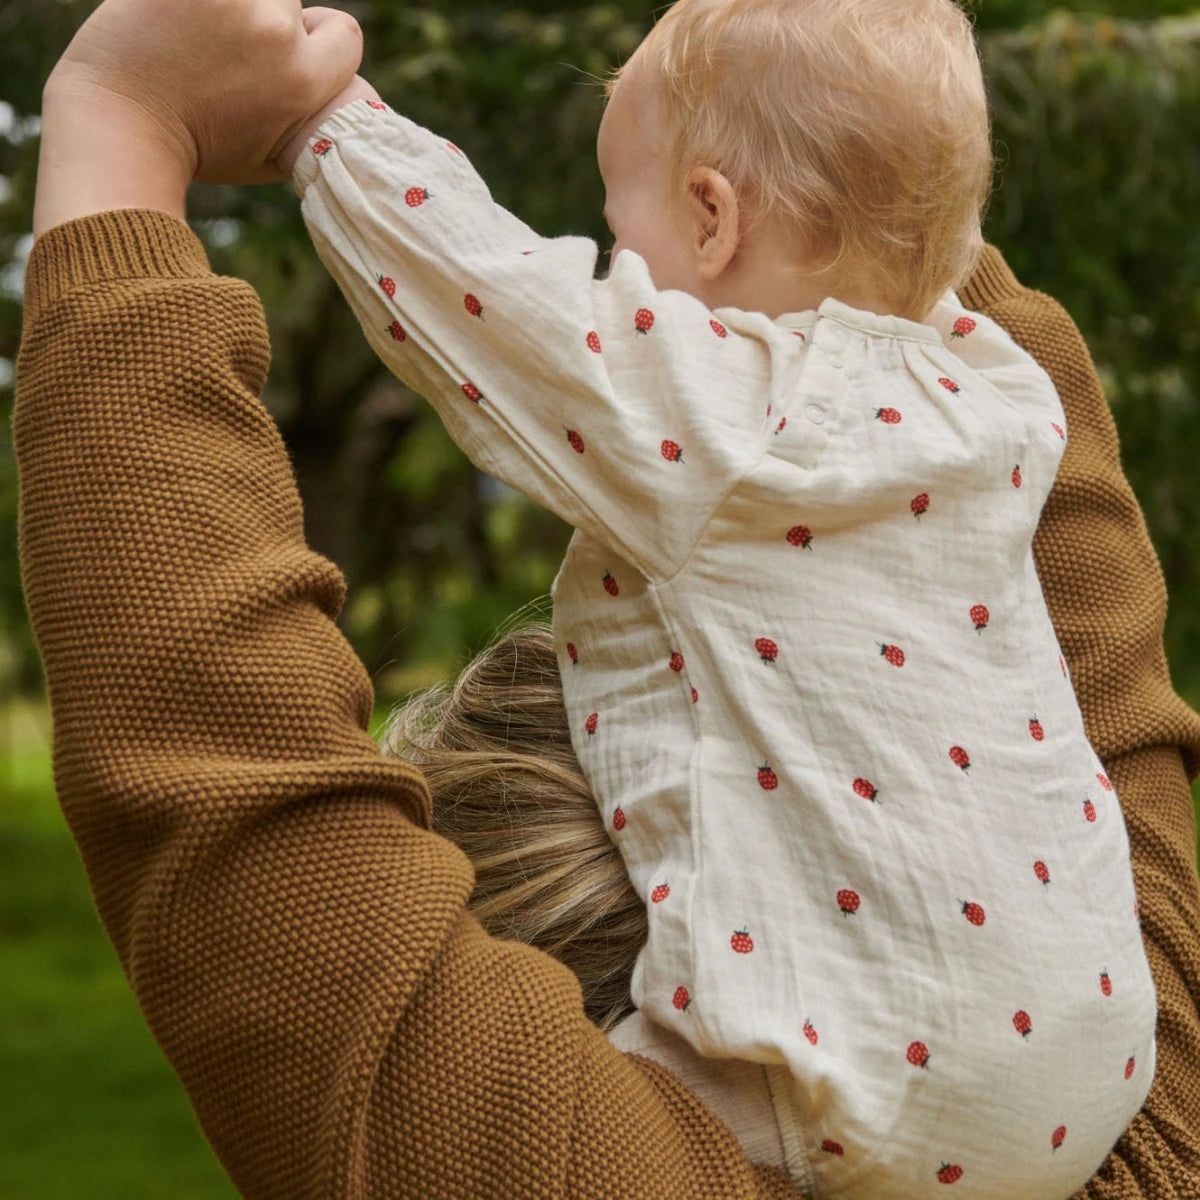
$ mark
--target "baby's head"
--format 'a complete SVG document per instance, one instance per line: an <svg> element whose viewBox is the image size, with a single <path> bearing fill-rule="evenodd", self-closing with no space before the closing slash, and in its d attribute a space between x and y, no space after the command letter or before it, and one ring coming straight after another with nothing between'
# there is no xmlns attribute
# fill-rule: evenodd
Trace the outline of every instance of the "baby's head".
<svg viewBox="0 0 1200 1200"><path fill-rule="evenodd" d="M714 307L729 304L771 313L814 307L827 295L861 307L922 319L945 290L963 282L976 261L993 164L985 90L970 21L953 0L677 0L614 80L597 150L608 194L606 213L619 249L634 249L647 260L658 287L686 289Z"/></svg>

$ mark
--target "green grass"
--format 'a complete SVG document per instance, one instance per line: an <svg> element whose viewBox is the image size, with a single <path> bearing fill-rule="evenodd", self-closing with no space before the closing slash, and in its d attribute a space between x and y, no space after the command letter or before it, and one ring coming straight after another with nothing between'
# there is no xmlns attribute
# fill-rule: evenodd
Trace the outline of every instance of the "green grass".
<svg viewBox="0 0 1200 1200"><path fill-rule="evenodd" d="M201 1134L180 1085L147 1030L112 949L95 914L83 869L54 797L43 715L34 710L0 712L9 744L0 743L0 1087L0 1195L7 1200L155 1200L231 1200L237 1195Z"/></svg>
<svg viewBox="0 0 1200 1200"><path fill-rule="evenodd" d="M79 857L58 808L52 786L46 713L38 708L0 710L0 1084L0 1196L8 1200L205 1200L232 1200L236 1195L197 1127L181 1087L150 1036L94 910Z"/></svg>

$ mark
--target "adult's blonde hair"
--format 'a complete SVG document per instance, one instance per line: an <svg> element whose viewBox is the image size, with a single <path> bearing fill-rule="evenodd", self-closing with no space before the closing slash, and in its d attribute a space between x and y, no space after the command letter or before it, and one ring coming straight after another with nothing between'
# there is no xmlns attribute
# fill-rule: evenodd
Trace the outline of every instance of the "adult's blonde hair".
<svg viewBox="0 0 1200 1200"><path fill-rule="evenodd" d="M982 246L980 228L993 170L986 92L970 19L953 0L678 0L658 22L623 70L648 68L666 121L671 178L682 182L694 166L710 166L724 174L757 214L779 217L793 233L797 257L808 272L825 277L830 294L869 287L884 298L893 312L920 320L947 289L962 284L976 263Z"/></svg>
<svg viewBox="0 0 1200 1200"><path fill-rule="evenodd" d="M513 628L469 663L453 684L434 688L403 703L392 713L381 736L382 748L422 768L432 793L434 829L461 847L474 866L477 880L469 907L489 933L539 947L572 969L580 980L589 1019L606 1030L634 1009L629 994L633 965L648 932L645 910L608 835L572 748L553 638L546 624Z"/></svg>

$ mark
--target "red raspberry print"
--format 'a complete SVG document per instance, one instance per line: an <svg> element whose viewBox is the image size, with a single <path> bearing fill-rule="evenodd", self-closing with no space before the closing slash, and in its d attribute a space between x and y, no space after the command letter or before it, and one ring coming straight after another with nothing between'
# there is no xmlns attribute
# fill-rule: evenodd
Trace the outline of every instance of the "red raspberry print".
<svg viewBox="0 0 1200 1200"><path fill-rule="evenodd" d="M617 807L614 812L612 819L612 824L615 831L620 832L626 827L626 817L621 807Z"/></svg>
<svg viewBox="0 0 1200 1200"><path fill-rule="evenodd" d="M897 425L901 423L902 419L902 414L894 408L890 407L884 407L876 410L875 415L876 419L888 425Z"/></svg>
<svg viewBox="0 0 1200 1200"><path fill-rule="evenodd" d="M909 1063L919 1068L927 1068L930 1057L929 1049L923 1042L915 1041L908 1046L906 1053L906 1058Z"/></svg>
<svg viewBox="0 0 1200 1200"><path fill-rule="evenodd" d="M969 317L963 316L955 321L952 331L951 338L964 338L976 329L977 325L976 321Z"/></svg>
<svg viewBox="0 0 1200 1200"><path fill-rule="evenodd" d="M922 493L914 497L910 504L910 508L915 518L919 520L924 514L928 512L930 505L930 496L926 493Z"/></svg>
<svg viewBox="0 0 1200 1200"><path fill-rule="evenodd" d="M1059 659L1060 670L1063 676L1066 677L1068 673L1066 664L1064 659L1060 654Z"/></svg>
<svg viewBox="0 0 1200 1200"><path fill-rule="evenodd" d="M878 793L877 788L868 780L860 777L855 779L853 783L853 789L855 793L861 797L870 801L876 801Z"/></svg>
<svg viewBox="0 0 1200 1200"><path fill-rule="evenodd" d="M1038 860L1033 863L1033 870L1036 878L1044 885L1050 884L1050 874L1047 866L1044 861Z"/></svg>
<svg viewBox="0 0 1200 1200"><path fill-rule="evenodd" d="M817 1032L810 1022L807 1018L802 1025L802 1033L812 1046L817 1045L819 1040Z"/></svg>
<svg viewBox="0 0 1200 1200"><path fill-rule="evenodd" d="M366 102L370 107L376 110L385 110L388 106L384 103L377 100L368 99Z"/></svg>
<svg viewBox="0 0 1200 1200"><path fill-rule="evenodd" d="M403 343L407 340L408 335L406 331L399 321L395 321L389 326L387 331L396 342Z"/></svg>
<svg viewBox="0 0 1200 1200"><path fill-rule="evenodd" d="M568 442L574 451L580 454L584 454L586 450L586 445L583 438L577 431L568 429L566 432L566 437Z"/></svg>
<svg viewBox="0 0 1200 1200"><path fill-rule="evenodd" d="M315 156L322 157L333 147L334 143L328 139L321 139L312 145L312 151Z"/></svg>
<svg viewBox="0 0 1200 1200"><path fill-rule="evenodd" d="M418 208L423 205L426 201L432 198L432 193L421 187L413 187L408 189L405 195L405 202L408 207L413 208Z"/></svg>
<svg viewBox="0 0 1200 1200"><path fill-rule="evenodd" d="M1094 823L1097 818L1097 812L1093 801L1089 798L1085 798L1083 802L1083 810L1085 818L1088 823Z"/></svg>
<svg viewBox="0 0 1200 1200"><path fill-rule="evenodd" d="M852 915L858 912L861 902L860 896L854 891L850 889L840 889L836 895L836 900L841 911L844 916Z"/></svg>
<svg viewBox="0 0 1200 1200"><path fill-rule="evenodd" d="M1045 736L1043 727L1037 717L1035 716L1029 720L1029 729L1030 735L1034 740L1039 742L1043 741Z"/></svg>
<svg viewBox="0 0 1200 1200"><path fill-rule="evenodd" d="M681 672L684 668L685 662L684 657L679 651L672 651L669 663L670 669L676 673Z"/></svg>
<svg viewBox="0 0 1200 1200"><path fill-rule="evenodd" d="M697 689L695 687L691 687L691 697L694 704L698 702L699 697Z"/></svg>
<svg viewBox="0 0 1200 1200"><path fill-rule="evenodd" d="M967 773L971 765L968 752L962 747L957 745L951 747L949 751L949 756L952 762L962 770Z"/></svg>
<svg viewBox="0 0 1200 1200"><path fill-rule="evenodd" d="M758 769L757 776L758 782L761 788L766 791L772 791L776 789L779 783L777 775L768 764L764 764Z"/></svg>
<svg viewBox="0 0 1200 1200"><path fill-rule="evenodd" d="M764 663L770 665L775 663L778 656L779 650L777 645L772 639L761 637L754 642L755 649Z"/></svg>
<svg viewBox="0 0 1200 1200"><path fill-rule="evenodd" d="M568 642L566 646L567 655L573 666L577 666L579 662L577 649L574 643Z"/></svg>
<svg viewBox="0 0 1200 1200"><path fill-rule="evenodd" d="M811 549L812 545L812 535L811 531L807 526L799 525L790 529L786 536L788 543L793 546L805 549Z"/></svg>
<svg viewBox="0 0 1200 1200"><path fill-rule="evenodd" d="M1059 1126L1052 1132L1051 1141L1052 1150L1055 1151L1062 1146L1065 1140L1067 1130L1065 1126Z"/></svg>
<svg viewBox="0 0 1200 1200"><path fill-rule="evenodd" d="M1012 1021L1015 1029L1020 1034L1022 1038L1028 1038L1032 1031L1032 1022L1028 1013L1023 1010L1018 1010L1013 1016Z"/></svg>
<svg viewBox="0 0 1200 1200"><path fill-rule="evenodd" d="M718 321L713 318L710 322L711 328L718 338L725 339L728 335L727 329Z"/></svg>
<svg viewBox="0 0 1200 1200"><path fill-rule="evenodd" d="M1135 1057L1131 1055L1127 1060L1124 1070L1124 1077L1127 1081L1131 1078L1135 1071L1136 1067L1136 1061Z"/></svg>
<svg viewBox="0 0 1200 1200"><path fill-rule="evenodd" d="M656 904L662 902L668 898L670 894L670 889L668 884L664 882L653 889L651 893L651 901Z"/></svg>
<svg viewBox="0 0 1200 1200"><path fill-rule="evenodd" d="M978 903L972 902L962 902L962 913L970 923L978 927L983 926L986 920L984 909Z"/></svg>
<svg viewBox="0 0 1200 1200"><path fill-rule="evenodd" d="M396 284L394 280L389 277L383 276L377 276L377 282L389 299L394 299L396 294Z"/></svg>
<svg viewBox="0 0 1200 1200"><path fill-rule="evenodd" d="M598 712L593 712L587 718L585 722L585 731L590 736L595 734L598 726Z"/></svg>
<svg viewBox="0 0 1200 1200"><path fill-rule="evenodd" d="M961 390L961 386L949 378L943 377L938 380L940 385L953 394L958 394Z"/></svg>
<svg viewBox="0 0 1200 1200"><path fill-rule="evenodd" d="M678 1010L686 1012L691 1002L691 998L686 987L680 986L675 991L673 997L673 1006Z"/></svg>
<svg viewBox="0 0 1200 1200"><path fill-rule="evenodd" d="M598 333L594 331L588 333L586 341L588 347L594 354L602 354L602 345Z"/></svg>
<svg viewBox="0 0 1200 1200"><path fill-rule="evenodd" d="M886 644L880 644L880 654L886 659L889 664L899 668L904 666L906 661L904 653L898 646Z"/></svg>
<svg viewBox="0 0 1200 1200"><path fill-rule="evenodd" d="M464 298L464 306L470 315L479 319L483 319L483 305L475 295L467 293Z"/></svg>
<svg viewBox="0 0 1200 1200"><path fill-rule="evenodd" d="M731 949L735 952L741 954L748 954L752 952L754 948L754 944L748 933L748 928L733 932L730 942Z"/></svg>
<svg viewBox="0 0 1200 1200"><path fill-rule="evenodd" d="M603 585L607 593L614 597L619 596L619 586L615 578L610 572L606 572L602 580Z"/></svg>
<svg viewBox="0 0 1200 1200"><path fill-rule="evenodd" d="M645 335L652 329L655 322L655 317L652 311L643 308L638 310L635 316L635 329L638 334Z"/></svg>
<svg viewBox="0 0 1200 1200"><path fill-rule="evenodd" d="M1051 427L1061 440L1066 441L1066 434L1064 429L1057 423L1051 421Z"/></svg>
<svg viewBox="0 0 1200 1200"><path fill-rule="evenodd" d="M1113 790L1113 785L1107 776L1103 773L1097 773L1096 777L1102 788L1107 791L1112 792Z"/></svg>
<svg viewBox="0 0 1200 1200"><path fill-rule="evenodd" d="M977 632L980 633L987 628L990 621L990 614L987 607L980 604L972 607L970 611L970 617Z"/></svg>
<svg viewBox="0 0 1200 1200"><path fill-rule="evenodd" d="M955 1164L947 1164L943 1163L937 1174L938 1181L943 1184L953 1184L960 1180L963 1176L964 1172L962 1166Z"/></svg>
<svg viewBox="0 0 1200 1200"><path fill-rule="evenodd" d="M682 463L683 459L683 452L680 446L673 441L668 439L662 442L660 449L663 458L670 462Z"/></svg>
<svg viewBox="0 0 1200 1200"><path fill-rule="evenodd" d="M781 435L787 425L787 419L784 415L780 420L774 432L776 436Z"/></svg>
<svg viewBox="0 0 1200 1200"><path fill-rule="evenodd" d="M820 1149L824 1152L840 1157L844 1155L844 1147L839 1143L830 1139L825 1139L822 1143Z"/></svg>
<svg viewBox="0 0 1200 1200"><path fill-rule="evenodd" d="M465 157L464 153L458 146L451 142L447 141L446 144L451 151L458 156Z"/></svg>
<svg viewBox="0 0 1200 1200"><path fill-rule="evenodd" d="M1011 478L1013 487L1018 489L1021 488L1023 480L1021 470L1019 465L1014 467Z"/></svg>
<svg viewBox="0 0 1200 1200"><path fill-rule="evenodd" d="M462 385L462 390L469 400L477 404L481 403L484 398L480 390L472 382L467 382Z"/></svg>
<svg viewBox="0 0 1200 1200"><path fill-rule="evenodd" d="M1099 974L1099 983L1102 994L1106 997L1111 997L1113 988L1110 976L1106 969Z"/></svg>
<svg viewBox="0 0 1200 1200"><path fill-rule="evenodd" d="M795 336L801 339L801 341L806 342L807 340L806 334L802 331L793 331L794 335Z"/></svg>

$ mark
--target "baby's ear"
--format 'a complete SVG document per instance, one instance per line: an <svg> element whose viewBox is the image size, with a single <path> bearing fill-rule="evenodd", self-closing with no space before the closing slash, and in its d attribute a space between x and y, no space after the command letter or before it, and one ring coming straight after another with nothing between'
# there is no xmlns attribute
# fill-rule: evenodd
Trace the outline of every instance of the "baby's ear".
<svg viewBox="0 0 1200 1200"><path fill-rule="evenodd" d="M689 236L700 277L708 282L718 278L732 261L741 243L741 212L735 189L726 176L710 167L696 167L688 175L688 204Z"/></svg>

